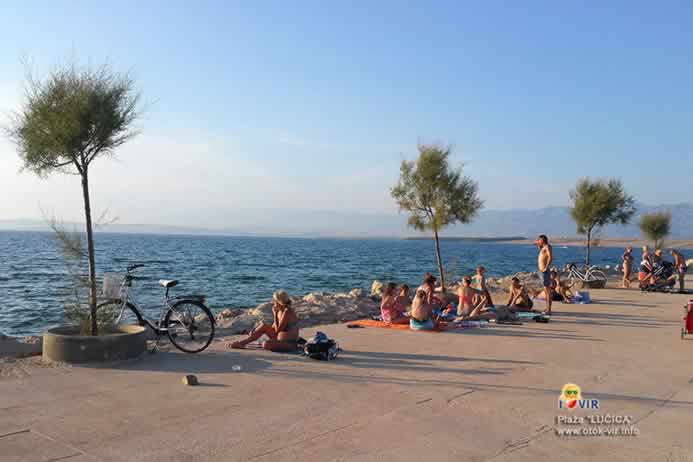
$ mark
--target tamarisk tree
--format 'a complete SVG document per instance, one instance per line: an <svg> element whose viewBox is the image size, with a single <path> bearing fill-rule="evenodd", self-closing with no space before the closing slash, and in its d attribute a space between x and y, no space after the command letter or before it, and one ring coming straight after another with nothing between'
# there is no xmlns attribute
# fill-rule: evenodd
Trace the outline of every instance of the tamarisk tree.
<svg viewBox="0 0 693 462"><path fill-rule="evenodd" d="M25 97L20 110L14 113L8 132L9 136L15 143L24 168L42 177L55 173L74 174L80 176L85 218L88 268L89 304L91 327L91 335L98 335L97 320L97 296L92 215L89 182L90 167L97 158L113 155L116 149L139 133L133 126L139 115L138 107L139 97L135 89L134 81L126 75L114 72L108 65L93 69L71 65L54 70L43 81L28 75Z"/></svg>
<svg viewBox="0 0 693 462"><path fill-rule="evenodd" d="M440 250L439 231L449 225L456 223L469 223L484 204L478 197L478 184L469 177L463 175L462 168L452 168L449 164L450 149L434 145L418 145L419 157L414 161L403 161L400 167L400 177L398 183L391 190L391 194L401 210L409 213L408 224L418 231L429 230L433 232L438 268L440 275L442 290L445 291L445 280L443 264Z"/></svg>

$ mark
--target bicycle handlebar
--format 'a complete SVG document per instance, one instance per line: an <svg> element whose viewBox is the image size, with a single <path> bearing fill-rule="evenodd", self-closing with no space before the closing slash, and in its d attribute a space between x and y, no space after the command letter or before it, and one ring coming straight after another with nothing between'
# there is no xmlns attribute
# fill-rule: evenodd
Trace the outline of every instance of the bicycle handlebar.
<svg viewBox="0 0 693 462"><path fill-rule="evenodd" d="M135 264L127 267L127 272L130 272L134 270L146 266L143 264Z"/></svg>

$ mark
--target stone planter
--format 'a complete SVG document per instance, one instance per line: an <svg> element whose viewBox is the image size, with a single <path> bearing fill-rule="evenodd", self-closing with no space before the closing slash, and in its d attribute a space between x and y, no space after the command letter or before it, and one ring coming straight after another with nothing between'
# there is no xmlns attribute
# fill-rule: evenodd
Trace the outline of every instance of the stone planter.
<svg viewBox="0 0 693 462"><path fill-rule="evenodd" d="M600 278L600 280L590 281L589 282L585 281L579 283L578 286L582 289L602 289L606 287L607 281L606 279L601 280Z"/></svg>
<svg viewBox="0 0 693 462"><path fill-rule="evenodd" d="M43 337L43 358L54 361L73 363L100 362L135 358L146 351L147 330L144 326L120 326L117 331L97 336L89 336L79 335L78 327L59 327L48 330Z"/></svg>

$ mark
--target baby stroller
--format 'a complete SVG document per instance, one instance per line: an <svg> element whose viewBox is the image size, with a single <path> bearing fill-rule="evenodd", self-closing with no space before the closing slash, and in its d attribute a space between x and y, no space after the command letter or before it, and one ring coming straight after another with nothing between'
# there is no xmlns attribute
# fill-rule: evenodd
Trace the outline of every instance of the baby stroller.
<svg viewBox="0 0 693 462"><path fill-rule="evenodd" d="M649 267L649 263L641 265L639 276L640 289L643 291L669 291L674 285L676 281L674 273L675 273L674 263L664 261L655 265L650 271Z"/></svg>

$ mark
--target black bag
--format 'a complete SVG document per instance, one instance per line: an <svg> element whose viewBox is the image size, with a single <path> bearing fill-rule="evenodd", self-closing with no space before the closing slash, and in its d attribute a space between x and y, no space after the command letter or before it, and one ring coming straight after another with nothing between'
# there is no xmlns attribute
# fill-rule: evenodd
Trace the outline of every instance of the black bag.
<svg viewBox="0 0 693 462"><path fill-rule="evenodd" d="M310 358L324 361L336 359L339 349L337 344L334 340L327 337L327 335L321 332L317 332L316 335L307 341L304 346L304 354Z"/></svg>

